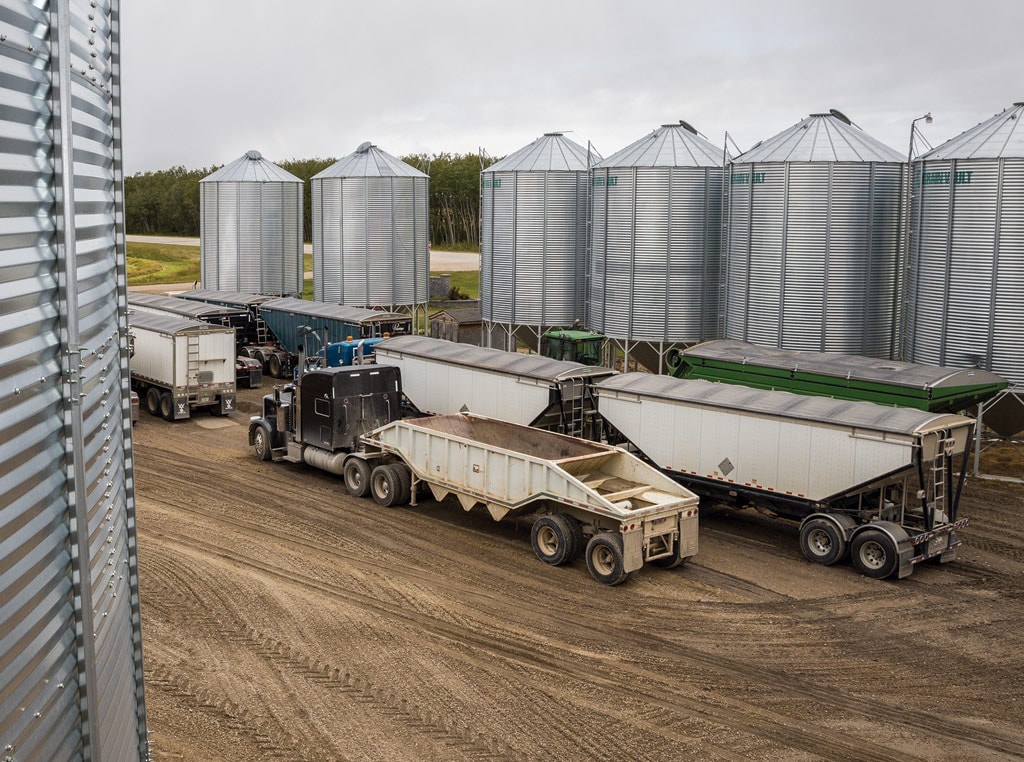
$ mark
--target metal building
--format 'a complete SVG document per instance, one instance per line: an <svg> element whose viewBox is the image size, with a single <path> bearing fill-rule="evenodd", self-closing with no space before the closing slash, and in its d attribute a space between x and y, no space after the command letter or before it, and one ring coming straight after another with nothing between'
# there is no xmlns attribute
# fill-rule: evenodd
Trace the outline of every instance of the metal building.
<svg viewBox="0 0 1024 762"><path fill-rule="evenodd" d="M301 295L303 288L303 183L299 178L263 158L258 151L252 150L200 181L201 221L201 279L205 289L243 291L280 296Z"/></svg>
<svg viewBox="0 0 1024 762"><path fill-rule="evenodd" d="M737 157L729 169L724 324L724 337L777 348L838 352L890 359L898 350L898 322L900 259L901 191L905 173L905 158L862 131L838 111L813 115Z"/></svg>
<svg viewBox="0 0 1024 762"><path fill-rule="evenodd" d="M690 125L682 122L662 126L596 165L592 170L591 231L586 328L606 334L626 360L635 359L653 372L664 372L666 354L671 348L718 337L720 318L722 196L725 152L699 135Z"/></svg>
<svg viewBox="0 0 1024 762"><path fill-rule="evenodd" d="M0 235L0 485L0 758L14 760L139 760L147 757L136 547L132 436L130 422L121 150L120 71L120 3L116 0L0 0L0 176L4 177Z"/></svg>
<svg viewBox="0 0 1024 762"><path fill-rule="evenodd" d="M313 301L426 315L429 283L429 176L365 141L355 151L311 178L313 242Z"/></svg>
<svg viewBox="0 0 1024 762"><path fill-rule="evenodd" d="M481 172L481 309L486 339L491 345L514 350L516 339L538 350L542 333L550 327L567 327L584 318L589 172L591 166L602 158L594 149L581 147L560 133L546 134Z"/></svg>
<svg viewBox="0 0 1024 762"><path fill-rule="evenodd" d="M1024 384L1024 125L1024 103L1018 103L927 153L912 164L913 189L908 270L908 309L906 319L906 360L958 367L978 367L1003 375L1017 384Z"/></svg>

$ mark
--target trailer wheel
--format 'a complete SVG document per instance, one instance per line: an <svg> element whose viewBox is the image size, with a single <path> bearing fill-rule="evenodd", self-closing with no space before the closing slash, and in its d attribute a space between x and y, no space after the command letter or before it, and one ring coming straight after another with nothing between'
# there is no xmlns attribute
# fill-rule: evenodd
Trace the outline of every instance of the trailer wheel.
<svg viewBox="0 0 1024 762"><path fill-rule="evenodd" d="M588 569L593 577L599 582L609 585L617 585L624 581L628 575L624 570L624 553L621 535L604 532L593 536L587 546L585 554Z"/></svg>
<svg viewBox="0 0 1024 762"><path fill-rule="evenodd" d="M855 536L851 544L851 559L855 568L865 576L877 579L884 579L895 572L898 564L897 549L892 539L882 531L871 529L863 531Z"/></svg>
<svg viewBox="0 0 1024 762"><path fill-rule="evenodd" d="M410 502L412 493L411 483L412 479L410 469L403 464L397 463L390 465L395 471L399 479L400 489L400 493L396 504L401 505L405 505Z"/></svg>
<svg viewBox="0 0 1024 762"><path fill-rule="evenodd" d="M160 414L165 420L172 421L173 419L173 400L170 392L165 391L160 394Z"/></svg>
<svg viewBox="0 0 1024 762"><path fill-rule="evenodd" d="M577 559L586 547L587 542L580 521L573 516L568 514L560 514L566 521L570 529L570 536L571 542L569 546L569 557L567 563Z"/></svg>
<svg viewBox="0 0 1024 762"><path fill-rule="evenodd" d="M263 461L269 461L271 458L271 446L267 431L262 426L257 425L253 433L253 443L254 453L258 460Z"/></svg>
<svg viewBox="0 0 1024 762"><path fill-rule="evenodd" d="M671 555L651 560L650 563L655 566L665 569L674 569L684 564L687 559L681 555L682 545L681 538L676 538L674 550Z"/></svg>
<svg viewBox="0 0 1024 762"><path fill-rule="evenodd" d="M353 457L346 462L344 468L344 480L346 489L351 496L361 498L367 496L370 490L371 470L369 463L361 458Z"/></svg>
<svg viewBox="0 0 1024 762"><path fill-rule="evenodd" d="M268 371L271 376L277 378L281 377L281 359L275 354L271 354L268 360Z"/></svg>
<svg viewBox="0 0 1024 762"><path fill-rule="evenodd" d="M158 389L154 387L150 387L146 393L146 408L149 413L154 416L158 416L160 413L160 393Z"/></svg>
<svg viewBox="0 0 1024 762"><path fill-rule="evenodd" d="M841 560L845 555L847 550L846 543L838 529L831 521L821 518L817 518L804 523L800 530L799 541L802 552L809 561L825 565L831 565Z"/></svg>
<svg viewBox="0 0 1024 762"><path fill-rule="evenodd" d="M575 536L566 516L561 514L542 516L534 522L531 531L531 541L535 553L540 560L554 566L564 565L572 561L578 553L579 549Z"/></svg>
<svg viewBox="0 0 1024 762"><path fill-rule="evenodd" d="M373 498L378 504L384 507L395 507L401 505L400 500L402 489L399 473L393 466L385 464L374 467L370 477L370 491Z"/></svg>

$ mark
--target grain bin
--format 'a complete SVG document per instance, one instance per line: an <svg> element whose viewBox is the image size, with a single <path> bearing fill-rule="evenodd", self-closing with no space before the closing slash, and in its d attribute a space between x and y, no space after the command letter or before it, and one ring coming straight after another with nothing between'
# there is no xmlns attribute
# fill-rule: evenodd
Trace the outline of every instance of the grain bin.
<svg viewBox="0 0 1024 762"><path fill-rule="evenodd" d="M1018 103L923 155L912 164L913 190L909 254L906 356L907 361L957 367L978 367L1003 375L1017 384L1024 384L1024 170L1024 103Z"/></svg>
<svg viewBox="0 0 1024 762"><path fill-rule="evenodd" d="M208 289L238 291L280 296L301 294L303 289L303 185L300 179L263 158L259 151L252 150L200 181L201 219L201 277L203 287Z"/></svg>
<svg viewBox="0 0 1024 762"><path fill-rule="evenodd" d="M121 150L120 69L120 2L99 0L92 3L3 0L0 9L0 128L0 174L3 178L3 213L0 217L0 485L0 536L0 757L14 760L147 759L136 552L134 480L130 422Z"/></svg>
<svg viewBox="0 0 1024 762"><path fill-rule="evenodd" d="M683 122L664 125L596 165L592 170L591 239L586 326L608 336L627 360L633 357L654 372L664 371L666 354L673 346L686 345L718 337L719 326L722 202L724 151L700 136L690 125Z"/></svg>
<svg viewBox="0 0 1024 762"><path fill-rule="evenodd" d="M311 179L313 239L313 281L315 301L365 308L382 308L388 311L425 312L429 283L428 214L430 177L366 141L354 151Z"/></svg>
<svg viewBox="0 0 1024 762"><path fill-rule="evenodd" d="M860 130L838 111L825 114L815 114L739 156L730 167L727 212L727 257L724 337L776 348L838 352L890 359L898 349L897 309L900 266L901 185L905 174L905 158Z"/></svg>
<svg viewBox="0 0 1024 762"><path fill-rule="evenodd" d="M569 140L562 133L554 132L544 135L481 172L481 315L490 345L514 350L515 338L538 350L541 336L548 327L569 326L584 317L584 292L586 260L589 169L602 156Z"/></svg>

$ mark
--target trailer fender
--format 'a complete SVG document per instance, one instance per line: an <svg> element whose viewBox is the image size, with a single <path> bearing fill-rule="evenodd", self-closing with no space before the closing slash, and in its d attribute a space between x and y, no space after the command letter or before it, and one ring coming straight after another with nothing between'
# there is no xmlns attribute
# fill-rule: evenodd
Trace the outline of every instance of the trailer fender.
<svg viewBox="0 0 1024 762"><path fill-rule="evenodd" d="M857 525L856 521L848 515L819 512L807 516L801 521L799 534L801 551L810 562L826 565L831 565L840 561L846 556L851 536Z"/></svg>
<svg viewBox="0 0 1024 762"><path fill-rule="evenodd" d="M884 521L876 521L858 526L850 535L851 544L856 537L870 530L877 530L888 536L895 545L897 553L897 576L900 580L910 575L913 570L912 558L914 557L914 547L910 537L903 527L894 522Z"/></svg>

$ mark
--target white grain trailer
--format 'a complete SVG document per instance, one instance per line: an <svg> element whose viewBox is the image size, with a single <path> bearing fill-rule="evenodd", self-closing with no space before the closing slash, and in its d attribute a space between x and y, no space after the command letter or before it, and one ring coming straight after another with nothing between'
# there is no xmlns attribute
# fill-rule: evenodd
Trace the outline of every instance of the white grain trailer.
<svg viewBox="0 0 1024 762"><path fill-rule="evenodd" d="M129 362L132 388L139 394L142 403L150 414L163 416L166 420L187 419L195 408L209 408L214 415L224 415L236 410L235 357L235 332L233 328L214 326L207 323L151 313L136 312L131 315L129 330L133 337L134 353Z"/></svg>
<svg viewBox="0 0 1024 762"><path fill-rule="evenodd" d="M957 508L964 480L973 421L962 416L755 389L740 386L630 372L603 381L595 388L602 417L651 461L701 495L738 507L755 506L801 522L800 543L804 555L813 562L831 564L843 559L849 550L853 565L864 575L877 578L909 576L914 565L927 559L954 560L960 543L955 531L967 525L967 518L957 520Z"/></svg>
<svg viewBox="0 0 1024 762"><path fill-rule="evenodd" d="M426 483L437 501L454 494L466 511L483 504L495 519L540 513L531 533L534 552L544 562L554 565L569 563L582 551L591 575L601 583L616 585L647 562L666 568L676 567L697 552L698 498L682 485L620 448L467 413L393 421L363 437L364 451L350 454L345 465L346 486L353 495L365 495L367 486L376 502L386 506L415 502L417 484ZM351 480L350 471L373 468Z"/></svg>
<svg viewBox="0 0 1024 762"><path fill-rule="evenodd" d="M401 370L405 394L419 409L438 414L451 414L466 410L489 417L595 440L599 430L592 390L593 383L616 374L613 370L531 355L457 343L431 337L407 335L389 338L376 344L377 363L398 366Z"/></svg>

